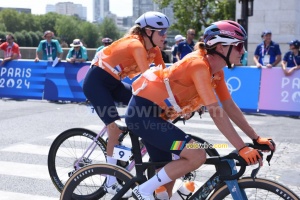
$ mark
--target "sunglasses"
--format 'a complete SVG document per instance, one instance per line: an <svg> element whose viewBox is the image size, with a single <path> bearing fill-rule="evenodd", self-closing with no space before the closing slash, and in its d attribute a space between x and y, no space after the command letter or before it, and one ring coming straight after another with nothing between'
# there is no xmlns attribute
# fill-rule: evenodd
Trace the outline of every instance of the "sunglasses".
<svg viewBox="0 0 300 200"><path fill-rule="evenodd" d="M239 42L241 43L234 44L235 47L238 52L242 52L240 51L244 50L244 42Z"/></svg>
<svg viewBox="0 0 300 200"><path fill-rule="evenodd" d="M239 42L231 44L232 45L233 45L235 49L239 52L242 52L240 51L244 50L244 42ZM225 46L230 46L228 45L222 45Z"/></svg>
<svg viewBox="0 0 300 200"><path fill-rule="evenodd" d="M160 37L161 36L165 36L167 32L167 31L166 27L165 29L157 29L145 28L150 30L157 31Z"/></svg>

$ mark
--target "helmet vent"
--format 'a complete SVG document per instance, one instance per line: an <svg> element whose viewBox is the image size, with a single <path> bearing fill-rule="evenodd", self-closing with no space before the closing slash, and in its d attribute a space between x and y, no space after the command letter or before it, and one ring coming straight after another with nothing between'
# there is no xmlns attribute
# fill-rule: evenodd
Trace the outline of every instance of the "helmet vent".
<svg viewBox="0 0 300 200"><path fill-rule="evenodd" d="M234 32L239 36L244 37L244 35L237 31Z"/></svg>

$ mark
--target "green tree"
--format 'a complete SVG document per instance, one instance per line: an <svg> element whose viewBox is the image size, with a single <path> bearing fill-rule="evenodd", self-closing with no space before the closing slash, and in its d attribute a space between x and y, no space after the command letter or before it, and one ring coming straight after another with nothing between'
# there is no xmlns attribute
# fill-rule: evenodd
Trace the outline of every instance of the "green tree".
<svg viewBox="0 0 300 200"><path fill-rule="evenodd" d="M20 13L20 17L22 20L22 22L23 30L30 31L32 31L41 30L41 26L39 18L37 15L34 15L26 13ZM20 27L19 30L21 30Z"/></svg>
<svg viewBox="0 0 300 200"><path fill-rule="evenodd" d="M81 22L79 28L79 40L80 38L82 42L87 45L88 48L96 48L98 44L97 45L97 41L99 37L99 29L97 26L97 25L87 22Z"/></svg>
<svg viewBox="0 0 300 200"><path fill-rule="evenodd" d="M173 9L175 21L171 26L171 29L179 30L180 32L184 33L190 28L195 29L197 33L203 32L203 27L207 27L214 21L226 19L235 20L235 0L154 0L154 2L158 3L161 9L162 8L166 7L171 4L173 5Z"/></svg>
<svg viewBox="0 0 300 200"><path fill-rule="evenodd" d="M6 37L7 33L3 31L0 31L0 38L2 39L6 39Z"/></svg>
<svg viewBox="0 0 300 200"><path fill-rule="evenodd" d="M24 30L20 32L24 35L25 42L24 46L28 47L32 47L33 43L32 37L31 36L27 31Z"/></svg>
<svg viewBox="0 0 300 200"><path fill-rule="evenodd" d="M38 46L38 45L40 41L39 35L35 32L31 31L27 33L31 36L32 40L32 47L34 47Z"/></svg>
<svg viewBox="0 0 300 200"><path fill-rule="evenodd" d="M2 31L6 31L6 25L2 22L0 22L0 30Z"/></svg>
<svg viewBox="0 0 300 200"><path fill-rule="evenodd" d="M56 30L57 36L69 44L72 43L73 39L78 38L79 34L79 21L74 18L75 17L65 16L61 16L58 20L57 18L56 24L54 28Z"/></svg>
<svg viewBox="0 0 300 200"><path fill-rule="evenodd" d="M25 37L22 33L23 32L16 32L13 34L15 38L15 42L20 46L24 46L22 47L26 46L26 42Z"/></svg>
<svg viewBox="0 0 300 200"><path fill-rule="evenodd" d="M6 27L8 32L12 32L13 33L20 30L23 30L22 19L21 20L20 15L17 11L10 9L3 9L0 13L0 22L5 24L5 28Z"/></svg>
<svg viewBox="0 0 300 200"><path fill-rule="evenodd" d="M44 15L38 15L40 23L41 29L42 30L38 30L44 32L48 30L49 30L53 31L55 35L57 34L55 28L57 20L58 20L64 16L56 13L51 12L49 13L48 13Z"/></svg>
<svg viewBox="0 0 300 200"><path fill-rule="evenodd" d="M100 25L100 35L102 38L107 37L112 38L110 39L116 40L120 38L120 33L117 26L116 25L114 20L110 18L104 18L103 22Z"/></svg>

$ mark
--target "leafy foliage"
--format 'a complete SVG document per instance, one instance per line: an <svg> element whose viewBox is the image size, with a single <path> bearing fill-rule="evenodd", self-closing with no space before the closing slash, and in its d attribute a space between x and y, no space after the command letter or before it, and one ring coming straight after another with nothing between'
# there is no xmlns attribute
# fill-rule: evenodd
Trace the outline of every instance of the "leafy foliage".
<svg viewBox="0 0 300 200"><path fill-rule="evenodd" d="M174 18L176 22L171 26L171 29L179 30L181 33L185 33L190 27L196 30L196 33L200 34L203 33L203 29L211 24L212 22L226 19L235 20L235 0L153 0L162 8L166 7L169 5L173 5Z"/></svg>
<svg viewBox="0 0 300 200"><path fill-rule="evenodd" d="M120 32L119 32L117 27L114 22L113 19L109 18L104 18L104 19L101 25L100 26L100 33L102 34L100 34L102 38L108 37L114 40L116 40L120 38Z"/></svg>
<svg viewBox="0 0 300 200"><path fill-rule="evenodd" d="M119 38L121 34L117 27L112 19L104 19L103 24L95 24L79 19L78 16L70 16L62 15L55 13L48 13L44 15L36 15L24 13L20 13L14 10L10 9L3 9L0 13L0 29L4 39L7 33L13 33L17 39L15 41L21 46L31 46L36 47L43 38L43 34L46 30L50 30L54 32L55 38L62 42L66 42L68 44L72 43L73 39L79 38L86 46L90 48L94 48L98 47L102 43L100 38L105 37L109 37L115 40Z"/></svg>

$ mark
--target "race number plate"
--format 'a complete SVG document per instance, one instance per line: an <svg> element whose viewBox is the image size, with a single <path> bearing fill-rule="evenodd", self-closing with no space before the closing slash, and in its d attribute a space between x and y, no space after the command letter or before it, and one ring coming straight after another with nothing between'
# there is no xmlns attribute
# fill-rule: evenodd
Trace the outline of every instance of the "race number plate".
<svg viewBox="0 0 300 200"><path fill-rule="evenodd" d="M132 154L131 150L132 149L124 146L118 145L117 144L114 148L113 152L113 156L112 157L118 160L127 161L128 161Z"/></svg>

